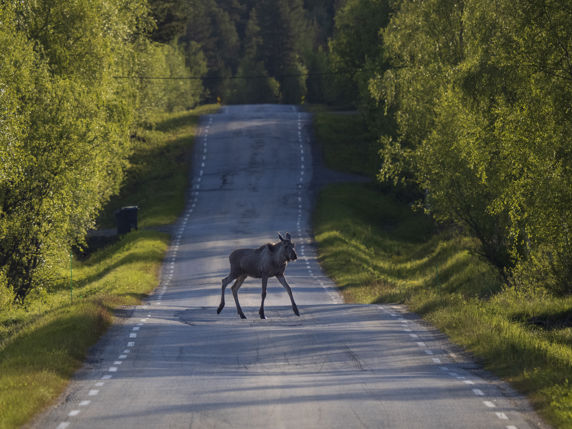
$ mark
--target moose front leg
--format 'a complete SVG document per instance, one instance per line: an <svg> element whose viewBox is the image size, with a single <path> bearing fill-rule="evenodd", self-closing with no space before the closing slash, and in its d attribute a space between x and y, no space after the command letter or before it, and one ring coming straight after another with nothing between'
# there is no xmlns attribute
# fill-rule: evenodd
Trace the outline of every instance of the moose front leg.
<svg viewBox="0 0 572 429"><path fill-rule="evenodd" d="M292 308L295 314L298 316L300 315L296 304L294 300L291 288L287 282L286 281L284 276L282 275L277 275L276 277L286 290L290 298L292 304Z"/></svg>
<svg viewBox="0 0 572 429"><path fill-rule="evenodd" d="M262 298L261 305L259 310L259 314L261 319L266 319L264 312L264 303L267 293L267 286L268 278L266 277L262 277Z"/></svg>

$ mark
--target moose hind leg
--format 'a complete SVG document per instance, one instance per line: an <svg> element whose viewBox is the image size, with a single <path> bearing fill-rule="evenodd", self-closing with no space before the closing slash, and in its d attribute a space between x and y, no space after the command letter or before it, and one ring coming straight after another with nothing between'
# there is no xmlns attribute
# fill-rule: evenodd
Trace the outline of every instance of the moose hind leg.
<svg viewBox="0 0 572 429"><path fill-rule="evenodd" d="M243 275L237 278L237 279L231 288L235 302L238 314L242 319L246 319L246 317L243 312L239 303L238 296L238 291L247 276Z"/></svg>
<svg viewBox="0 0 572 429"><path fill-rule="evenodd" d="M267 293L267 286L268 278L263 276L262 281L262 296L261 305L259 310L259 314L261 319L266 319L264 312L264 303Z"/></svg>
<svg viewBox="0 0 572 429"><path fill-rule="evenodd" d="M293 312L298 316L300 315L296 304L294 300L291 288L283 275L277 275L276 277L286 290L290 298L292 306Z"/></svg>
<svg viewBox="0 0 572 429"><path fill-rule="evenodd" d="M225 297L224 297L226 286L236 278L237 277L230 274L228 276L222 280L222 286L221 301L217 309L217 314L220 314L225 305Z"/></svg>

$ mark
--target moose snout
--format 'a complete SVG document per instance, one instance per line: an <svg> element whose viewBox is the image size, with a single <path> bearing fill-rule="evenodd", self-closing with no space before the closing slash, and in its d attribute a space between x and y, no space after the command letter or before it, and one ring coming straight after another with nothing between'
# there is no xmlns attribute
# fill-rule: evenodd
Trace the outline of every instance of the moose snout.
<svg viewBox="0 0 572 429"><path fill-rule="evenodd" d="M292 261L297 259L297 255L295 251L292 251L291 256L290 254L290 258Z"/></svg>

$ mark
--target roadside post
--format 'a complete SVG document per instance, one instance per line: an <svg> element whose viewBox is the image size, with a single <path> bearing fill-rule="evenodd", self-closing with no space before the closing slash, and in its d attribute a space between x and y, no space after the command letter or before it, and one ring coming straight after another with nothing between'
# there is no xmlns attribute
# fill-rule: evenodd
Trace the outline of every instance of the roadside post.
<svg viewBox="0 0 572 429"><path fill-rule="evenodd" d="M70 304L74 303L73 302L73 258L72 250L70 248Z"/></svg>

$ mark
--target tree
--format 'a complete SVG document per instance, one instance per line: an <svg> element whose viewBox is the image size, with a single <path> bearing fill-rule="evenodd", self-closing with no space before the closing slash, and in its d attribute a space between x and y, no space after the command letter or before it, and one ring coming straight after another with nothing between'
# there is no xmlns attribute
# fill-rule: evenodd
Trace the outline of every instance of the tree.
<svg viewBox="0 0 572 429"><path fill-rule="evenodd" d="M421 3L411 0L403 0L383 34L392 67L369 84L372 94L393 110L398 128L397 136L387 136L381 139L383 164L380 179L413 183L426 193L425 206L436 218L461 224L481 241L483 254L516 284L541 284L555 291L571 291L572 255L570 228L572 192L570 136L572 131L569 109L572 104L571 31L572 25L569 5L563 1L520 0L516 1L501 0L493 7L480 0L468 0L460 3L446 0L433 0Z"/></svg>
<svg viewBox="0 0 572 429"><path fill-rule="evenodd" d="M184 34L187 16L192 5L185 1L181 0L149 0L149 6L156 24L151 35L151 39L156 42L168 44L176 40Z"/></svg>
<svg viewBox="0 0 572 429"><path fill-rule="evenodd" d="M168 44L162 44L149 41L139 45L138 75L152 77L152 79L142 79L138 82L139 106L138 113L142 120L147 120L152 112L163 111L174 111L187 109L196 106L199 102L203 93L203 89L200 77L205 75L207 71L206 62L201 50L192 41L189 47L189 61L193 61L188 68L186 64L187 59L183 50L174 43Z"/></svg>
<svg viewBox="0 0 572 429"><path fill-rule="evenodd" d="M396 111L397 136L388 135L382 138L380 179L391 180L395 183L414 184L424 191L426 198L425 207L438 220L455 222L463 226L480 240L482 253L504 274L506 268L512 266L508 236L508 217L506 211L494 211L490 208L497 191L499 169L489 164L484 171L475 160L477 155L469 150L472 144L493 149L495 143L489 139L486 131L490 125L490 117L467 107L462 92L457 90L452 79L466 61L466 3L447 0L434 0L421 3L406 0L401 2L398 10L383 33L386 48L393 66L373 81L370 87L374 96ZM478 154L484 159L489 154L485 151Z"/></svg>
<svg viewBox="0 0 572 429"><path fill-rule="evenodd" d="M237 103L274 103L279 101L280 91L278 82L274 79L270 77L264 65L263 59L260 53L260 48L263 42L258 21L256 9L254 7L250 12L248 21L245 30L245 39L243 45L243 54L237 72L237 79L234 79L230 101Z"/></svg>
<svg viewBox="0 0 572 429"><path fill-rule="evenodd" d="M367 82L377 73L382 73L387 67L384 56L383 40L380 32L387 26L391 9L388 0L348 0L335 16L334 33L329 45L331 56L332 69L337 75L335 83L340 93L340 102L350 102L366 108L372 101Z"/></svg>
<svg viewBox="0 0 572 429"><path fill-rule="evenodd" d="M219 7L214 0L195 3L187 18L185 35L181 38L181 42L188 47L193 43L200 48L206 59L207 71L204 82L209 100L214 100L218 97L225 98L229 93L229 83L228 78L236 71L239 59L237 54L240 48L240 44L235 24L228 13ZM191 63L193 58L187 57L187 62Z"/></svg>
<svg viewBox="0 0 572 429"><path fill-rule="evenodd" d="M303 50L303 39L309 31L304 16L303 4L301 0L263 0L257 8L262 36L261 55L268 73L278 81L280 85L282 100L288 103L299 103L306 92L305 77L305 68L301 61L299 53Z"/></svg>
<svg viewBox="0 0 572 429"><path fill-rule="evenodd" d="M113 76L126 74L129 60L136 55L136 43L146 25L146 10L142 1L121 2L122 6L105 1L78 0L63 2L46 0L37 2L3 3L0 7L2 17L0 86L10 117L4 124L7 134L0 137L1 153L9 162L3 163L0 184L0 266L3 276L22 300L33 287L50 284L54 268L65 252L74 244L81 243L102 205L119 188L130 149L129 130L133 120L136 103L136 90L130 81L116 80Z"/></svg>
<svg viewBox="0 0 572 429"><path fill-rule="evenodd" d="M572 237L570 233L572 209L572 154L569 137L572 133L572 122L569 111L572 101L572 71L570 54L572 47L572 16L569 3L564 1L521 0L512 2L502 0L493 11L477 1L472 6L467 31L471 36L471 58L461 75L460 86L476 108L487 111L490 119L489 134L495 145L487 150L489 160L479 158L479 168L485 169L488 162L498 171L498 185L489 210L494 213L506 213L510 220L508 234L516 267L510 271L516 285L543 286L558 292L572 292Z"/></svg>

